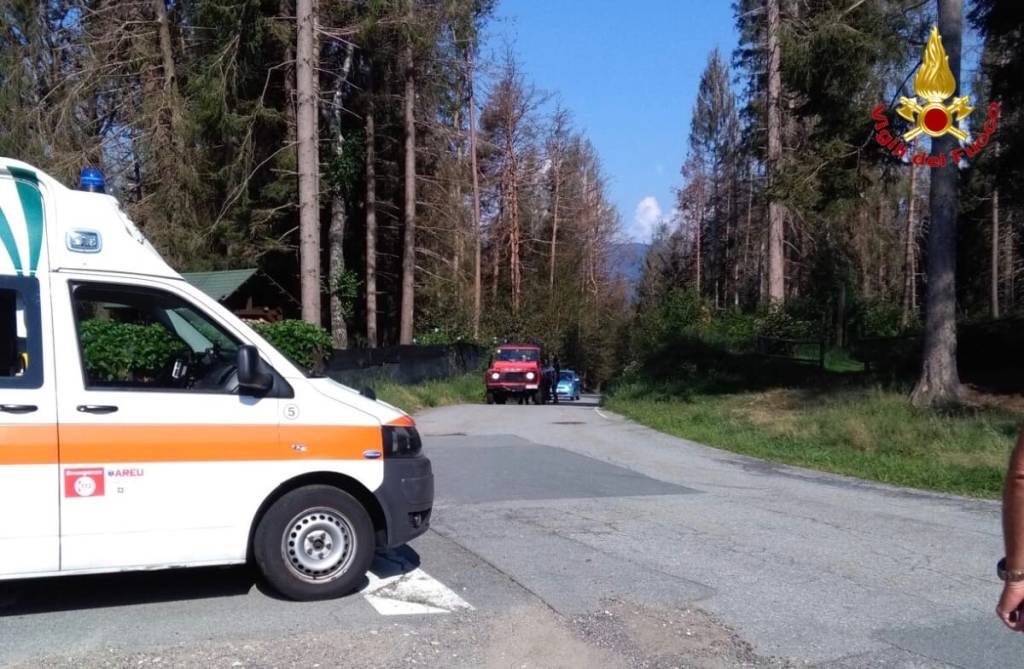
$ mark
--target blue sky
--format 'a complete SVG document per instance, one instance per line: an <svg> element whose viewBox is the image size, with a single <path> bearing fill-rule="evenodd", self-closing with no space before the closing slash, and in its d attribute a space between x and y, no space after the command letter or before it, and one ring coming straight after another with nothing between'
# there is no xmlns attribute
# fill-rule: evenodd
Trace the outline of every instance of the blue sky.
<svg viewBox="0 0 1024 669"><path fill-rule="evenodd" d="M674 204L674 189L679 183L691 111L708 53L717 46L729 60L736 41L730 0L643 0L632 4L616 0L502 0L485 41L483 56L497 60L509 44L522 64L525 75L539 88L557 95L599 152L609 181L611 199L620 211L624 232L639 241L647 241L659 215L668 216Z"/></svg>
<svg viewBox="0 0 1024 669"><path fill-rule="evenodd" d="M661 217L669 217L675 202L674 189L681 183L679 172L684 156L690 121L700 77L710 51L718 46L729 63L737 41L730 0L639 0L631 4L617 0L501 0L485 39L483 55L492 62L499 62L507 46L511 46L529 80L540 89L556 95L572 113L577 127L591 139L601 157L610 188L610 197L619 210L624 234L638 241L647 241ZM968 88L977 63L980 42L966 21L963 82Z"/></svg>

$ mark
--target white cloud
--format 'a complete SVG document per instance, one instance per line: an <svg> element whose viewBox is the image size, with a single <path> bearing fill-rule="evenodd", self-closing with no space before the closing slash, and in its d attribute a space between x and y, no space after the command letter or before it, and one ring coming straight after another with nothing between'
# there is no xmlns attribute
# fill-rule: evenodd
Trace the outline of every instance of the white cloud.
<svg viewBox="0 0 1024 669"><path fill-rule="evenodd" d="M663 212L655 196L647 196L640 200L636 207L630 233L634 240L646 243L650 241L663 219Z"/></svg>

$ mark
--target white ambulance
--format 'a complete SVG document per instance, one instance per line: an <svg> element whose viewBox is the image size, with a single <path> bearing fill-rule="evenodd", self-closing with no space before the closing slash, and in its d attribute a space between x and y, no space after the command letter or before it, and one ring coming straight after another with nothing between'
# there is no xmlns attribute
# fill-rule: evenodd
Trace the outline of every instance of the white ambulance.
<svg viewBox="0 0 1024 669"><path fill-rule="evenodd" d="M28 164L0 157L0 579L256 562L273 588L296 600L327 598L351 592L362 580L377 549L400 545L427 531L433 500L433 475L411 417L326 378L310 377L245 324L170 268L108 195L69 189Z"/></svg>

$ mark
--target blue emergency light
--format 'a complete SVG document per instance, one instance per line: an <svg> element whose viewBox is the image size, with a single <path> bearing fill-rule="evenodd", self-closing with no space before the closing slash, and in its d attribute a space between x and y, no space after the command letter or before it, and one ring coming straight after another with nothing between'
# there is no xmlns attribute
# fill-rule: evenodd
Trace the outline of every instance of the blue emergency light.
<svg viewBox="0 0 1024 669"><path fill-rule="evenodd" d="M83 191L97 193L105 193L105 179L101 171L94 167L86 167L81 171L80 180L80 185L79 189Z"/></svg>

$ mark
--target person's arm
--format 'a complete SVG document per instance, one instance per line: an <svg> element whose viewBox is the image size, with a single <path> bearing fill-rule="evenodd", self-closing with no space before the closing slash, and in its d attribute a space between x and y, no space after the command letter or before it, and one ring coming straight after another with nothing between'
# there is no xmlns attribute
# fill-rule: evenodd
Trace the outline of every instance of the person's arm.
<svg viewBox="0 0 1024 669"><path fill-rule="evenodd" d="M1022 429L1011 457L1004 487L1003 504L1003 527L1006 562L1005 566L1008 572L1024 570L1024 429ZM1024 581L1009 581L1005 583L997 608L997 615L1009 628L1019 631L1024 631L1024 622L1016 611L1024 602Z"/></svg>

